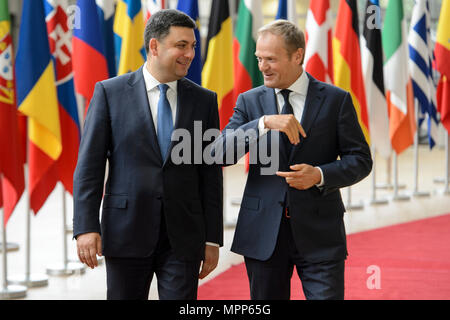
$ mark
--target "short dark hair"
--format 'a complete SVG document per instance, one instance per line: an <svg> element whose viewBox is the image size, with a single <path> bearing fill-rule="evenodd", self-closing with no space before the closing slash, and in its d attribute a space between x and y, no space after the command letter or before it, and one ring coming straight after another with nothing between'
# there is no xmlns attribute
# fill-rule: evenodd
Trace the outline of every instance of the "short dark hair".
<svg viewBox="0 0 450 320"><path fill-rule="evenodd" d="M180 27L184 27L194 29L197 27L195 21L186 14L178 10L172 9L163 9L151 15L146 24L144 34L144 41L145 49L148 54L149 50L149 43L152 38L156 38L159 42L163 39L169 34L170 28L171 26Z"/></svg>

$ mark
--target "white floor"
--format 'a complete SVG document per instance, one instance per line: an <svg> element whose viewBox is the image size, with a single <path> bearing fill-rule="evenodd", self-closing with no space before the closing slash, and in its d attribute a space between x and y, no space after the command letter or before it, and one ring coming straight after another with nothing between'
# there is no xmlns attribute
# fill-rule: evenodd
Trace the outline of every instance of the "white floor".
<svg viewBox="0 0 450 320"><path fill-rule="evenodd" d="M75 241L71 241L71 234L64 235L62 215L62 191L59 184L38 215L31 217L31 272L33 276L48 278L48 285L42 287L28 288L25 299L41 300L56 299L65 300L106 299L106 281L104 263L95 269L85 269L85 273L78 273L68 276L46 276L46 268L63 262L63 238L67 238L69 259L76 260ZM374 205L369 204L372 194L372 175L351 188L352 204L363 202L364 206L362 210L348 210L344 217L348 234L443 214L450 213L450 196L439 193L445 185L433 182L434 178L443 178L445 171L445 157L443 148L435 148L431 151L426 146L419 146L419 191L429 191L430 197L413 197L409 200L403 201L389 200L388 204ZM224 246L220 250L220 259L218 268L205 279L200 284L213 278L231 266L243 262L242 257L229 251L234 231L233 226L240 206L234 204L242 195L246 179L244 167L241 163L225 169L224 191L225 219ZM19 244L20 250L7 253L7 269L8 279L25 274L25 246L26 222L25 203L22 199L7 226L7 242ZM398 177L400 185L406 186L400 193L411 193L414 186L414 157L412 147L398 157L399 173ZM388 178L387 160L376 157L376 171L377 183L381 184L394 180ZM377 189L377 197L390 198L393 193L392 189ZM67 223L70 224L72 219L71 197L67 195ZM157 299L156 281L152 282L150 299ZM348 200L348 189L341 190L344 201ZM3 272L3 267L0 263L0 268Z"/></svg>

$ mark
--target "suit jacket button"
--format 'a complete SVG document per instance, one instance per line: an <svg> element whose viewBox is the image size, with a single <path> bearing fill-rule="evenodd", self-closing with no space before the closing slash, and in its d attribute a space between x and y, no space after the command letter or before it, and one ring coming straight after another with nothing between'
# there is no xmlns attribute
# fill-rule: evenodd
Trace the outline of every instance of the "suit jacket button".
<svg viewBox="0 0 450 320"><path fill-rule="evenodd" d="M162 195L157 195L156 199L157 197L157 200L162 200L163 199Z"/></svg>

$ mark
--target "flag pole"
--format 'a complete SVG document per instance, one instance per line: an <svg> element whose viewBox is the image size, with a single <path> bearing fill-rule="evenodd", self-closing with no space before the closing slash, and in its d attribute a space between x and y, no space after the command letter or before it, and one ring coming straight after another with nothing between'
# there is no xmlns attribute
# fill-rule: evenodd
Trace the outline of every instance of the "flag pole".
<svg viewBox="0 0 450 320"><path fill-rule="evenodd" d="M345 207L346 209L351 210L361 210L364 208L364 204L361 202L354 204L352 204L351 195L351 186L347 187L347 201Z"/></svg>
<svg viewBox="0 0 450 320"><path fill-rule="evenodd" d="M394 151L393 157L394 167L393 169L394 173L394 178L393 193L392 200L397 201L403 201L410 200L410 197L406 195L399 194L398 189L399 191L398 180L398 156L396 152Z"/></svg>
<svg viewBox="0 0 450 320"><path fill-rule="evenodd" d="M419 127L418 125L414 138L414 187L413 191L411 195L414 197L426 197L430 196L430 192L424 192L418 191L418 153L419 131ZM417 118L418 120L419 118L419 109L418 100L414 98L415 102L415 112L417 124L418 124Z"/></svg>
<svg viewBox="0 0 450 320"><path fill-rule="evenodd" d="M377 187L376 182L376 159L375 155L376 149L374 145L372 145L372 157L373 161L372 170L372 196L370 202L371 205L385 204L389 203L387 199L377 199L376 192Z"/></svg>
<svg viewBox="0 0 450 320"><path fill-rule="evenodd" d="M27 152L27 165L24 169L25 173L25 189L28 195L26 198L26 208L25 212L26 216L26 228L25 232L26 236L25 243L25 274L15 275L8 279L8 282L14 284L23 285L29 288L32 287L43 287L48 285L48 277L44 274L32 274L31 271L31 221L32 210L30 208L30 199L29 182L28 178L29 174L29 152ZM29 146L29 140L27 140Z"/></svg>
<svg viewBox="0 0 450 320"><path fill-rule="evenodd" d="M2 232L2 266L2 286L0 289L0 300L7 299L11 299L22 298L26 296L27 288L23 286L13 285L8 285L7 270L7 251L6 230L4 212L3 208L0 206L0 216L2 227L1 226ZM2 174L0 174L0 194L2 191Z"/></svg>
<svg viewBox="0 0 450 320"><path fill-rule="evenodd" d="M63 262L54 264L47 267L47 274L53 276L67 276L75 274L81 274L85 273L85 269L84 265L78 262L69 262L68 255L66 225L66 199L65 188L61 183L62 215L62 233L63 237L62 241L63 245Z"/></svg>
<svg viewBox="0 0 450 320"><path fill-rule="evenodd" d="M450 194L449 183L449 179L450 171L449 173L450 167L450 157L449 152L450 154L449 145L450 136L447 132L447 136L445 140L445 167L446 165L444 181L445 186L443 190L438 191L438 193L445 195L449 195Z"/></svg>

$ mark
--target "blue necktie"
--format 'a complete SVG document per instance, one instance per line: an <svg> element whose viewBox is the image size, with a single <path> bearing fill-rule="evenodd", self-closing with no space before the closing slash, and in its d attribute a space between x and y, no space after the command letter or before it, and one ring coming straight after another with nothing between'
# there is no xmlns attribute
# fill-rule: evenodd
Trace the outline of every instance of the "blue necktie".
<svg viewBox="0 0 450 320"><path fill-rule="evenodd" d="M171 141L171 135L173 130L173 126L172 111L169 102L167 98L166 93L169 87L166 83L158 85L160 92L160 96L158 104L157 129L157 135L161 153L164 162L167 155Z"/></svg>

